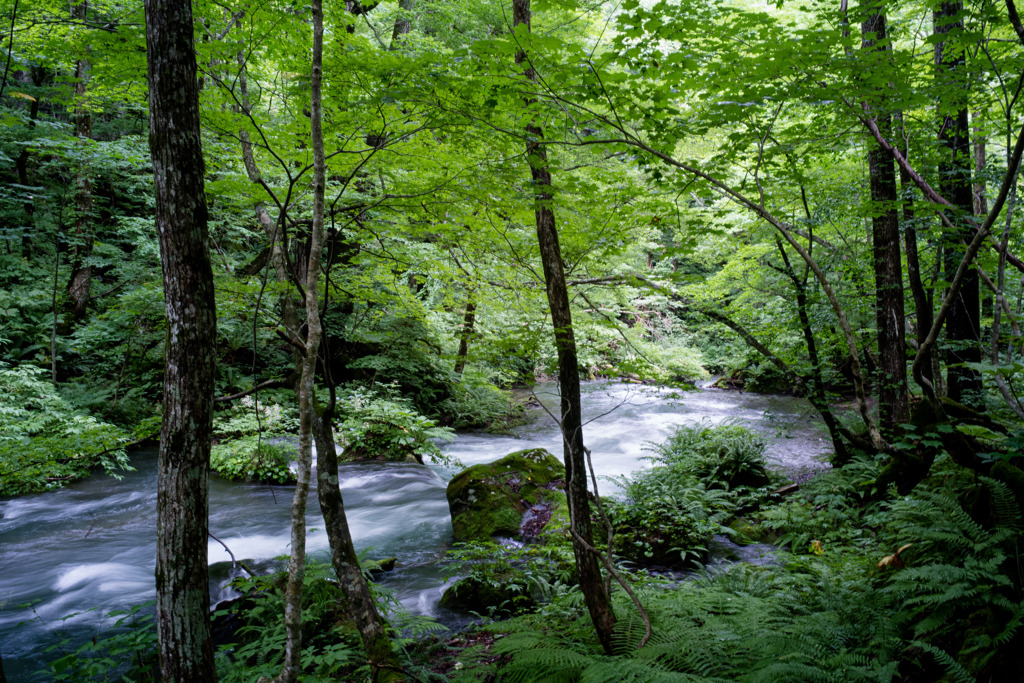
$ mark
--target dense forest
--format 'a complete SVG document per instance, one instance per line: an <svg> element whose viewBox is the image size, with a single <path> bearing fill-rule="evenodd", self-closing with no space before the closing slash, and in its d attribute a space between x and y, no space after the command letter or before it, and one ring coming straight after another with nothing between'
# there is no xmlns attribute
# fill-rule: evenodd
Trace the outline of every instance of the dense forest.
<svg viewBox="0 0 1024 683"><path fill-rule="evenodd" d="M399 681L1019 681L1024 667L1024 338L1024 259L1017 185L1024 146L1024 25L1013 0L866 2L479 0L278 1L4 0L0 59L0 504L130 470L137 447L159 443L155 604L145 620L54 651L47 680ZM506 433L531 419L521 391L541 378L557 382L561 452L525 451L462 470L446 485L455 542L442 560L455 580L442 602L481 617L459 634L407 612L379 581L386 567L357 552L339 484L339 463L437 463L458 472L443 446L467 429ZM831 444L829 462L813 477L771 468L763 434L739 422L684 424L650 448L648 468L598 494L601 451L589 449L580 383L591 379L694 390L787 394L805 399ZM234 580L240 598L210 614L207 508L209 478L273 487L292 501L287 563ZM720 537L736 544L772 544L772 563L703 568ZM318 504L330 545L324 562L306 556L306 508Z"/></svg>

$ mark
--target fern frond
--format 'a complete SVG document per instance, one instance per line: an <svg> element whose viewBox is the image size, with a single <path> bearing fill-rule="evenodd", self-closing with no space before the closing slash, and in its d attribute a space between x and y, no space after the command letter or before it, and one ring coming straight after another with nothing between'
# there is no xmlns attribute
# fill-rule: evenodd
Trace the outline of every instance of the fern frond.
<svg viewBox="0 0 1024 683"><path fill-rule="evenodd" d="M956 683L977 683L976 678L972 675L951 656L945 651L927 642L921 641L913 641L913 645L918 647L932 655L935 659L946 671Z"/></svg>

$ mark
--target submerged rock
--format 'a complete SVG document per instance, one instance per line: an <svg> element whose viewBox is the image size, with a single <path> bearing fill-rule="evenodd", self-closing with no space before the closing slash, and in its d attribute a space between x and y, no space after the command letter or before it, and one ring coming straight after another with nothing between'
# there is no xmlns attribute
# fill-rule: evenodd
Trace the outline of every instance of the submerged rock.
<svg viewBox="0 0 1024 683"><path fill-rule="evenodd" d="M544 530L563 526L567 521L567 507L563 490L565 476L563 464L545 449L532 449L512 453L492 463L474 465L462 471L452 479L447 488L447 498L451 514L455 541L490 540L495 536L513 536L519 534L522 527L526 538L535 538Z"/></svg>

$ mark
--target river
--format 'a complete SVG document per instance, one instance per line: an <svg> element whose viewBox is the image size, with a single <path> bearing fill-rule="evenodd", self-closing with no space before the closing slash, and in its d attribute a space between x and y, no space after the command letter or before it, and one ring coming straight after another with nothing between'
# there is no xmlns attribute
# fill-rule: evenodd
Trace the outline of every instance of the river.
<svg viewBox="0 0 1024 683"><path fill-rule="evenodd" d="M107 614L154 598L156 449L142 449L132 454L134 470L118 480L100 474L57 491L0 501L0 650L9 681L43 680L36 672L57 654L45 650L66 638L76 646L111 622ZM799 399L706 389L680 393L640 385L590 382L584 384L585 439L599 477L617 477L645 467L645 444L663 439L676 424L706 420L716 424L730 419L754 427L769 437L768 457L774 468L792 472L819 469L830 444L807 402ZM400 565L383 580L410 612L434 616L447 623L458 623L459 615L441 613L437 604L444 587L439 563L452 537L444 487L457 469L433 465L374 463L342 465L340 475L347 515L357 547L371 557L397 557ZM291 492L288 488L239 484L212 477L210 484L210 530L240 558L263 560L287 553ZM533 420L510 437L465 432L443 450L466 466L489 461L523 448L544 447L561 457L560 437L551 418L542 409L534 409ZM327 560L329 545L312 491L307 552ZM553 409L558 400L550 383L535 388L543 404ZM231 559L221 545L211 539L209 549L211 565ZM602 494L616 490L614 480L600 479ZM216 584L210 591L215 598L223 594Z"/></svg>

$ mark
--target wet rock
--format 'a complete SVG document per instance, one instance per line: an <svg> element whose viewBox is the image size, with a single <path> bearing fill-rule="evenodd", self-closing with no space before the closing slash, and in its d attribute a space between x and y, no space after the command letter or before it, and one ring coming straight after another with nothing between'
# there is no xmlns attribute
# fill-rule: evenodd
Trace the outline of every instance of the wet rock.
<svg viewBox="0 0 1024 683"><path fill-rule="evenodd" d="M533 538L552 525L552 519L560 526L567 518L565 496L561 488L564 484L565 472L561 462L544 449L532 449L512 453L492 463L474 465L462 471L451 480L446 491L452 520L454 538L458 541L488 540L497 535L510 536L517 535L524 523L524 515L533 514L527 529ZM547 506L547 519L540 521L545 515L538 506Z"/></svg>
<svg viewBox="0 0 1024 683"><path fill-rule="evenodd" d="M397 562L397 558L391 557L387 558L374 560L368 560L362 563L362 570L370 573L375 579L383 574L394 570Z"/></svg>
<svg viewBox="0 0 1024 683"><path fill-rule="evenodd" d="M522 576L510 576L504 577L496 577L490 581L475 577L463 578L445 591L439 603L441 607L460 610L470 610L480 613L490 613L503 616L513 615L533 608L537 603L522 583L515 583L516 579L522 580Z"/></svg>

